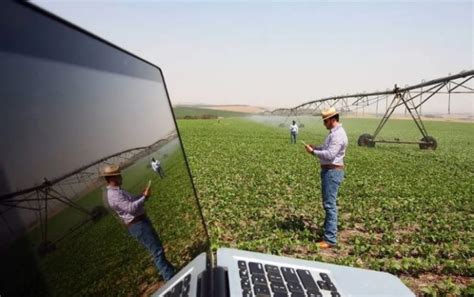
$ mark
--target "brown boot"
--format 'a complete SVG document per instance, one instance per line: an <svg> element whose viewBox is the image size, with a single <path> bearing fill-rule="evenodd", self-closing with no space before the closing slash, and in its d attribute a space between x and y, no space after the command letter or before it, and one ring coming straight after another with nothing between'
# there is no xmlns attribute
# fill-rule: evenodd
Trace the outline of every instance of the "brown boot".
<svg viewBox="0 0 474 297"><path fill-rule="evenodd" d="M319 242L318 241L318 245L320 249L326 249L334 247L334 245L327 242L323 240Z"/></svg>

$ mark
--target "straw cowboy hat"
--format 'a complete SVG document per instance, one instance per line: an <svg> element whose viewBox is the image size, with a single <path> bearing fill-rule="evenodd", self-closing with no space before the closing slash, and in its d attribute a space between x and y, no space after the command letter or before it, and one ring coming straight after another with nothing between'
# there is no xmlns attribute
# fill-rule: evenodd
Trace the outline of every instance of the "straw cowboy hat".
<svg viewBox="0 0 474 297"><path fill-rule="evenodd" d="M328 109L322 111L321 115L323 120L325 120L338 114L339 114L334 107L332 107Z"/></svg>
<svg viewBox="0 0 474 297"><path fill-rule="evenodd" d="M105 177L108 176L116 176L121 175L121 171L119 166L114 164L108 164L103 167L102 170L101 176Z"/></svg>

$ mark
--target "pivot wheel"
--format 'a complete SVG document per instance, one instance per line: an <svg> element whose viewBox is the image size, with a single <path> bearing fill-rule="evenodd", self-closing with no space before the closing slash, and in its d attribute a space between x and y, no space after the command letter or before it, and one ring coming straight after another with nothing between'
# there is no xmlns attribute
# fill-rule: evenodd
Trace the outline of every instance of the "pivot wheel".
<svg viewBox="0 0 474 297"><path fill-rule="evenodd" d="M429 136L425 136L419 141L424 142L419 144L420 149L427 149L436 150L437 146L437 142L433 137Z"/></svg>
<svg viewBox="0 0 474 297"><path fill-rule="evenodd" d="M358 145L360 146L373 147L375 146L374 137L369 134L363 134L359 137L358 141Z"/></svg>

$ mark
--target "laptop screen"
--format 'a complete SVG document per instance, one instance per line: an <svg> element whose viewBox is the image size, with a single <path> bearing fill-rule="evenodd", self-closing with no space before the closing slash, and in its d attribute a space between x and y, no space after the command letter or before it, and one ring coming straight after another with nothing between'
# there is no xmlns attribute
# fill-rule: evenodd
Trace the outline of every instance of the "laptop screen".
<svg viewBox="0 0 474 297"><path fill-rule="evenodd" d="M0 296L69 296L73 295L126 296L149 295L165 283L166 265L177 271L200 253L209 251L209 241L173 116L164 80L160 69L118 48L28 4L4 1L0 10L0 130L2 142L0 146Z"/></svg>

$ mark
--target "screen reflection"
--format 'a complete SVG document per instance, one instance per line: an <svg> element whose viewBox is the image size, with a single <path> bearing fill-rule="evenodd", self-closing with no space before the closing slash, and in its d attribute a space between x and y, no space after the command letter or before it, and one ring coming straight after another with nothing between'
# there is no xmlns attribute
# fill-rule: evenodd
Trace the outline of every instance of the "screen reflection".
<svg viewBox="0 0 474 297"><path fill-rule="evenodd" d="M147 295L157 290L172 273L209 248L208 240L160 70L145 62L60 21L45 15L27 4L4 2L0 11L0 95L2 106L0 113L0 157L0 296L52 296L91 295L112 296ZM109 181L119 178L121 182L113 184Z"/></svg>

